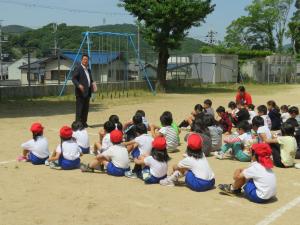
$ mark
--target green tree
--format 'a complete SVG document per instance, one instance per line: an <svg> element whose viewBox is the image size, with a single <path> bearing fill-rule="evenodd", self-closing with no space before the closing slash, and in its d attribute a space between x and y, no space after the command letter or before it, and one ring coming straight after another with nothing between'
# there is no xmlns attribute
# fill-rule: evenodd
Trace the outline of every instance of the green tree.
<svg viewBox="0 0 300 225"><path fill-rule="evenodd" d="M300 53L300 0L296 0L295 6L297 10L295 12L292 18L290 23L288 24L289 28L288 36L290 37L292 42L293 52L295 55Z"/></svg>
<svg viewBox="0 0 300 225"><path fill-rule="evenodd" d="M168 59L170 50L180 48L182 42L187 35L189 29L193 26L200 26L201 22L203 22L207 15L213 11L215 6L211 4L211 0L120 0L123 7L129 12L137 18L140 24L143 36L150 46L153 46L154 50L158 52L158 65L157 76L158 78L157 89L165 90L166 86L166 76Z"/></svg>
<svg viewBox="0 0 300 225"><path fill-rule="evenodd" d="M267 50L282 52L283 48L283 43L284 37L286 33L286 27L290 10L294 0L254 0L251 4L245 8L245 9L248 14L247 16L243 16L233 21L227 29L227 33L225 39L225 41L229 47L247 46L250 49L269 49Z"/></svg>

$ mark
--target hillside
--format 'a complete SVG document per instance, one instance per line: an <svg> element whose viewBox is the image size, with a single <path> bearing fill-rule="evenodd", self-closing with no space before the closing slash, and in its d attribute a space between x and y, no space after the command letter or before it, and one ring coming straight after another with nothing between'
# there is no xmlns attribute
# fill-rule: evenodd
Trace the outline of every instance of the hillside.
<svg viewBox="0 0 300 225"><path fill-rule="evenodd" d="M9 26L4 26L3 25L2 30L4 33L13 34L21 34L27 31L31 30L31 28L23 26L17 25L7 25Z"/></svg>
<svg viewBox="0 0 300 225"><path fill-rule="evenodd" d="M37 29L32 29L16 25L12 25L5 27L4 32L9 35L9 42L5 44L3 51L10 54L10 59L14 58L15 59L20 57L27 52L27 47L33 48L34 54L37 57L43 57L49 55L53 52L55 33L54 35L52 23ZM57 25L57 31L56 35L59 48L63 49L77 51L82 40L82 32L87 31L103 31L107 32L130 33L137 34L137 26L130 24L126 24L106 25L93 27L81 26L69 26L64 23ZM93 44L92 50L99 50L99 44L102 49L110 49L117 51L120 49L127 49L127 40L120 41L116 38L106 38L100 39L98 36L91 39ZM186 38L179 50L177 50L170 53L183 54L188 54L199 51L202 46L203 48L204 43L198 40L191 38ZM156 57L156 55L148 44L141 38L141 53L142 57ZM134 37L134 42L137 43L137 36Z"/></svg>

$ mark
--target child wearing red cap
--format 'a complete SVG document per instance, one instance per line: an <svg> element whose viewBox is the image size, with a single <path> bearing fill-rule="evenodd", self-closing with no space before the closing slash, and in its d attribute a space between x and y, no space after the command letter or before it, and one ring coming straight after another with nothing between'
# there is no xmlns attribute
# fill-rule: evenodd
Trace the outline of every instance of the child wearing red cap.
<svg viewBox="0 0 300 225"><path fill-rule="evenodd" d="M166 147L167 147L166 140L164 137L157 137L152 141L152 146L151 155L143 155L138 158L135 158L134 161L136 164L144 166L143 170L142 171L142 177L140 177L144 180L145 184L158 184L160 180L164 179L167 177L168 165L167 163L170 158L169 158Z"/></svg>
<svg viewBox="0 0 300 225"><path fill-rule="evenodd" d="M96 156L96 158L90 163L86 165L82 165L81 167L81 171L84 172L95 172L93 171L103 165L107 168L107 174L114 176L124 176L125 172L130 170L128 152L125 146L122 145L123 135L123 133L119 130L114 130L110 133L110 137L112 144L113 142L113 146L109 147L109 149L102 153Z"/></svg>
<svg viewBox="0 0 300 225"><path fill-rule="evenodd" d="M202 153L203 140L201 136L197 134L192 134L188 136L187 143L188 141L187 150L187 156L176 165L173 167L173 171L172 175L163 180L160 181L160 184L166 186L174 186L175 184L181 176L185 175L185 183L190 189L194 191L201 192L209 190L213 188L215 183L214 174L210 167L208 162L203 152Z"/></svg>
<svg viewBox="0 0 300 225"><path fill-rule="evenodd" d="M251 201L257 203L265 203L276 195L276 178L271 168L273 167L273 162L271 158L272 154L272 151L269 145L264 143L258 144L252 144L252 162L249 168L243 169L237 169L234 173L234 184L221 184L217 186L225 193L235 195L241 193L241 189L243 186L245 196Z"/></svg>
<svg viewBox="0 0 300 225"><path fill-rule="evenodd" d="M69 170L76 169L80 167L80 156L82 156L82 153L80 148L75 139L72 137L73 133L71 127L67 126L63 126L60 130L60 136L61 142L57 147L55 151L48 161L50 162L50 168L57 169Z"/></svg>
<svg viewBox="0 0 300 225"><path fill-rule="evenodd" d="M30 130L32 133L33 137L34 138L22 144L21 146L23 150L23 155L18 157L17 160L20 161L29 161L34 165L40 165L45 163L45 162L49 157L48 141L47 140L43 135L43 131L44 127L39 123L33 123L31 126Z"/></svg>

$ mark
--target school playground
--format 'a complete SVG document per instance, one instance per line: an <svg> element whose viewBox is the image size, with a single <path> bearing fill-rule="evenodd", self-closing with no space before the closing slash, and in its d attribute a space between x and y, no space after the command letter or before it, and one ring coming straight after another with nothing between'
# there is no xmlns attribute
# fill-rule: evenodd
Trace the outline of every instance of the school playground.
<svg viewBox="0 0 300 225"><path fill-rule="evenodd" d="M267 204L255 204L242 197L234 197L223 195L216 189L201 193L194 192L184 186L166 187L159 185L145 185L140 179L121 178L109 176L103 173L83 173L79 170L65 171L53 170L45 166L34 166L28 163L14 161L21 152L20 144L32 137L28 129L33 122L40 121L45 127L45 135L49 142L50 150L53 151L59 142L59 128L63 125L70 125L74 119L75 101L56 101L52 99L47 101L43 100L36 100L23 102L19 100L0 103L0 225L47 225L116 224L120 225L147 224L166 224L175 225L188 224L237 225L241 224L254 225L295 225L300 224L300 170L293 168L284 169L274 168L277 179L277 199ZM100 125L104 123L111 114L118 114L121 122L129 120L137 109L143 109L149 122L157 124L162 112L168 110L173 113L174 121L179 122L188 116L196 103L201 103L208 98L212 100L214 109L221 105L226 108L228 102L234 99L236 88L231 91L211 92L199 94L160 94L154 97L148 95L143 98L116 100L93 103L90 110L88 123L95 126L88 129L91 144L98 140L98 132ZM286 104L300 106L300 85L274 85L268 86L254 85L246 86L247 90L252 94L254 105L265 104L269 100L275 100L278 105ZM208 157L209 162L215 174L217 184L231 182L234 169L240 167L246 167L250 164L231 160L219 160L214 157ZM169 163L169 168L180 160L186 148L186 143L182 140L187 131L182 131L180 151L169 155L173 158ZM83 155L82 162L86 163L93 159L93 155Z"/></svg>

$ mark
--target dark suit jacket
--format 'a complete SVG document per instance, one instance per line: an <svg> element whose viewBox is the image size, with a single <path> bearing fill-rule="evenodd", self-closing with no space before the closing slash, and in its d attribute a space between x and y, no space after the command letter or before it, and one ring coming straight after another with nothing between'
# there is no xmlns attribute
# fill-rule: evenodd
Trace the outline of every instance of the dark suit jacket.
<svg viewBox="0 0 300 225"><path fill-rule="evenodd" d="M88 80L86 76L85 72L81 64L73 71L72 81L75 87L75 95L78 97L85 97L83 98L91 97L92 87L92 82L93 82L90 69L88 69L88 71L90 79L90 87L88 87ZM79 87L79 83L80 84L84 86L84 93L82 93L78 87Z"/></svg>

